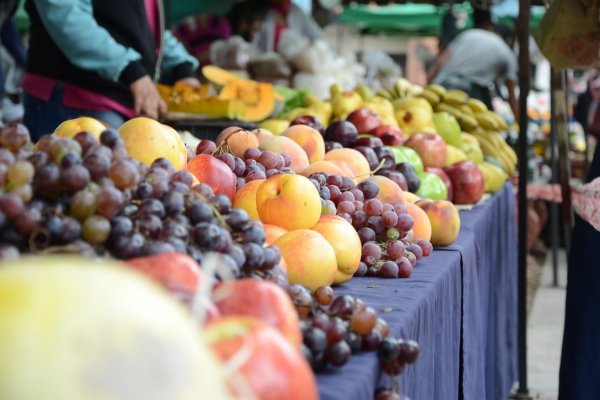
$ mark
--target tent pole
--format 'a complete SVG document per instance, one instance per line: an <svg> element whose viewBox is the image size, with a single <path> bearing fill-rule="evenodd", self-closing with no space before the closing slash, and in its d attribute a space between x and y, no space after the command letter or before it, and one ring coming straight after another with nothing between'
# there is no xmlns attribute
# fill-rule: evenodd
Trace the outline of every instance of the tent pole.
<svg viewBox="0 0 600 400"><path fill-rule="evenodd" d="M558 164L557 159L557 146L558 138L557 115L560 111L558 109L559 102L556 100L557 90L561 90L560 81L556 79L558 72L553 68L551 68L550 85L551 112L550 157L550 164L552 173L551 184L558 184L559 180ZM559 234L559 226L558 217L559 219L558 204L555 202L550 202L550 235L552 259L553 277L553 286L558 287L558 258Z"/></svg>
<svg viewBox="0 0 600 400"><path fill-rule="evenodd" d="M518 310L518 352L519 382L517 391L511 398L521 400L530 400L527 377L527 238L527 189L528 167L528 128L527 99L530 88L529 24L530 16L530 0L519 0L519 13L517 26L518 30L519 56L519 123L520 129L518 145L519 173L518 188Z"/></svg>

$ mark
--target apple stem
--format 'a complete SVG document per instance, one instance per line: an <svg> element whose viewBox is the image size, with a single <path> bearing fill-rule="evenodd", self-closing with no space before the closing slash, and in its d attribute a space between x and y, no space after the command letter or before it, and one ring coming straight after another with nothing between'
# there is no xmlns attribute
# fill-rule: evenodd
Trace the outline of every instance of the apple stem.
<svg viewBox="0 0 600 400"><path fill-rule="evenodd" d="M366 174L355 176L354 179L359 178L365 177L369 177L374 175L383 168L383 166L385 162L385 160L381 160L378 166L372 171Z"/></svg>

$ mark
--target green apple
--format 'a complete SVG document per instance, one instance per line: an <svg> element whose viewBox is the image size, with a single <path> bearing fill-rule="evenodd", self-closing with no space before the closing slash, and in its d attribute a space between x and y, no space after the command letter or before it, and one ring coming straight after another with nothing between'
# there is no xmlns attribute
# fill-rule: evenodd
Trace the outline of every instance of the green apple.
<svg viewBox="0 0 600 400"><path fill-rule="evenodd" d="M446 186L441 178L437 175L432 173L427 172L423 172L417 175L421 181L421 185L416 193L419 196L433 200L446 200L448 195L448 191Z"/></svg>
<svg viewBox="0 0 600 400"><path fill-rule="evenodd" d="M416 151L408 147L404 146L383 146L391 151L395 159L395 164L404 163L410 163L418 174L424 172L424 166L422 161L420 157Z"/></svg>
<svg viewBox="0 0 600 400"><path fill-rule="evenodd" d="M446 143L454 146L460 148L462 143L461 138L461 130L460 126L455 117L447 112L440 112L433 115L433 122L437 133L443 138Z"/></svg>

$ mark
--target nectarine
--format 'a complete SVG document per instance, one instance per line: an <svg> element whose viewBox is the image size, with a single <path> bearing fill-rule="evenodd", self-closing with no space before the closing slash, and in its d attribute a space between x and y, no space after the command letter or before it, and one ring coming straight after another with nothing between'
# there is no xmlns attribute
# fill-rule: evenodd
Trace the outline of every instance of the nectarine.
<svg viewBox="0 0 600 400"><path fill-rule="evenodd" d="M379 175L375 175L369 178L369 179L375 182L379 187L379 191L376 197L384 203L388 203L393 205L400 204L404 204L404 196L405 192L395 182L388 178L384 176Z"/></svg>
<svg viewBox="0 0 600 400"><path fill-rule="evenodd" d="M351 279L353 275L357 270L361 260L361 251L362 245L358 234L352 225L343 218L335 215L322 215L318 223L311 229L320 233L332 246L336 254L337 266L337 273L333 284L341 284Z"/></svg>
<svg viewBox="0 0 600 400"><path fill-rule="evenodd" d="M447 246L453 243L458 236L460 229L460 216L455 206L451 202L444 200L438 200L434 201L428 200L421 200L416 203L427 215L431 224L432 231L430 240L433 246Z"/></svg>
<svg viewBox="0 0 600 400"><path fill-rule="evenodd" d="M300 175L286 174L272 176L260 185L256 194L256 203L259 216L263 223L278 225L288 230L303 228L310 228L317 223L321 214L321 199L318 191L308 178Z"/></svg>
<svg viewBox="0 0 600 400"><path fill-rule="evenodd" d="M233 205L236 208L240 208L245 210L251 218L256 219L260 219L257 209L256 200L256 195L258 188L266 179L258 179L246 183L237 191L234 198Z"/></svg>
<svg viewBox="0 0 600 400"><path fill-rule="evenodd" d="M290 167L297 172L302 170L309 166L308 156L302 147L293 140L284 136L273 136L260 144L259 149L264 151L267 150L280 154L285 153L289 155L291 159L291 163Z"/></svg>
<svg viewBox="0 0 600 400"><path fill-rule="evenodd" d="M221 132L217 137L215 142L218 147L226 143L226 148L233 154L238 157L243 157L245 151L249 148L258 147L259 143L258 138L252 133L239 127L228 127Z"/></svg>
<svg viewBox="0 0 600 400"><path fill-rule="evenodd" d="M288 232L287 230L283 228L276 225L268 224L263 224L266 236L265 243L265 245L273 245L276 240L283 235Z"/></svg>
<svg viewBox="0 0 600 400"><path fill-rule="evenodd" d="M424 239L425 240L431 240L432 232L432 228L431 223L428 216L425 211L415 204L411 203L405 203L406 208L409 215L413 218L414 224L412 229L413 235L414 240Z"/></svg>
<svg viewBox="0 0 600 400"><path fill-rule="evenodd" d="M288 232L275 241L274 245L278 247L286 263L286 267L290 284L300 284L308 288L313 291L322 286L329 286L334 282L338 270L335 250L327 240L319 233L315 231L307 229L296 229Z"/></svg>
<svg viewBox="0 0 600 400"><path fill-rule="evenodd" d="M286 136L293 140L304 149L308 157L310 163L323 160L325 153L325 145L323 137L317 130L306 125L293 125L280 134L282 136Z"/></svg>
<svg viewBox="0 0 600 400"><path fill-rule="evenodd" d="M345 163L352 172L353 174L352 178L357 182L359 182L369 177L370 171L369 161L359 151L349 148L343 148L341 149L335 149L331 150L325 154L324 160L329 161L336 161Z"/></svg>

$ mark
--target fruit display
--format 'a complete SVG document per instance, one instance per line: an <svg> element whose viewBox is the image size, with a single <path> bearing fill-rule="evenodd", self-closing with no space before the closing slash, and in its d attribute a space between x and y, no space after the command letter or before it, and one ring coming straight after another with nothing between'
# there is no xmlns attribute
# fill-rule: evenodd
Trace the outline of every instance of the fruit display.
<svg viewBox="0 0 600 400"><path fill-rule="evenodd" d="M300 386L308 398L318 398L313 371L343 366L356 351L378 351L383 370L394 377L415 360L419 349L415 342L389 338L386 322L358 298L335 295L331 286L364 274L393 278L409 276L418 259L431 253L432 245L420 235L405 205L404 192L393 180L382 175L373 175L368 161L357 149L337 148L325 152L325 130L308 117L309 125L295 123L279 136L262 129L248 132L232 127L215 142L203 140L192 151L171 128L144 118L135 118L117 130L104 128L101 132L54 133L30 144L28 131L20 124L6 126L0 133L0 261L24 256L34 260L62 260L63 254L77 254L75 265L94 264L93 258L122 259L122 264L105 268L128 269L155 282L185 306L202 326L204 341L222 362L230 362L249 345L256 349L227 381L227 391L237 394L251 393L261 399L292 398ZM328 163L343 174L337 175L306 169L317 163ZM265 382L259 368L278 369L278 378ZM331 138L354 138L349 122ZM67 283L78 276L68 268L60 270ZM123 301L116 295L111 304ZM70 371L65 370L65 379L71 379ZM111 287L128 288L112 282ZM102 303L94 302L101 313ZM240 375L245 383L238 385Z"/></svg>

